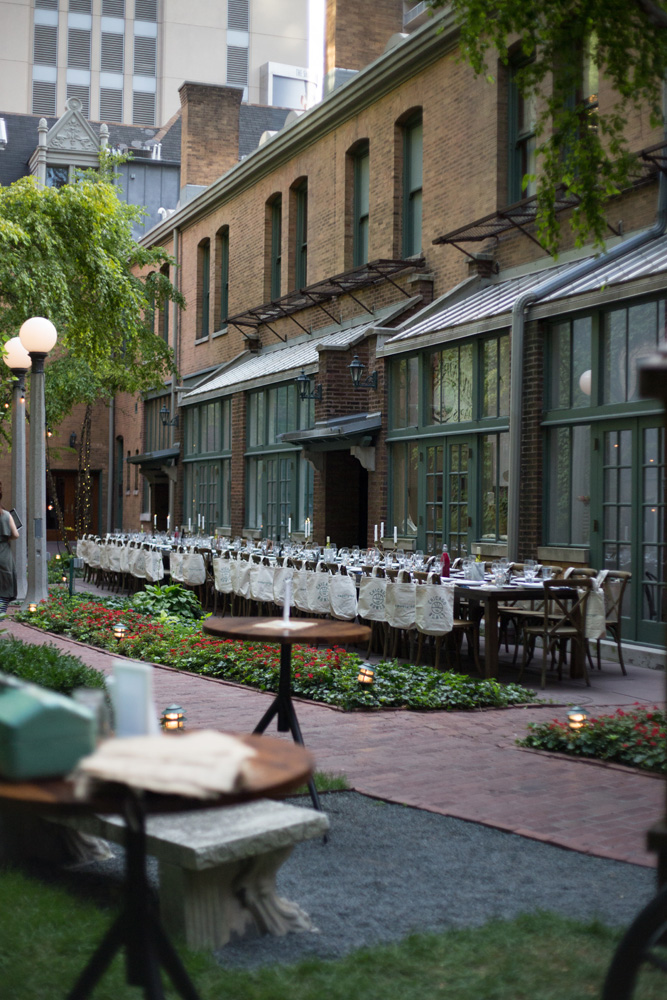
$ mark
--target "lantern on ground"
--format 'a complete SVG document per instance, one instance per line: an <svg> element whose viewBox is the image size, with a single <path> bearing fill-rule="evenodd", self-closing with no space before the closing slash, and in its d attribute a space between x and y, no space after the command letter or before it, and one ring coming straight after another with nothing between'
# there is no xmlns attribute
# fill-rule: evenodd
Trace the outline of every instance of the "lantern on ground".
<svg viewBox="0 0 667 1000"><path fill-rule="evenodd" d="M124 639L128 630L128 626L127 626L121 622L117 622L113 627L113 635L119 643L123 639Z"/></svg>
<svg viewBox="0 0 667 1000"><path fill-rule="evenodd" d="M374 671L367 667L363 666L360 667L357 679L358 683L365 686L374 684Z"/></svg>
<svg viewBox="0 0 667 1000"><path fill-rule="evenodd" d="M569 727L572 732L577 732L585 726L589 716L585 709L575 706L568 711L568 723Z"/></svg>
<svg viewBox="0 0 667 1000"><path fill-rule="evenodd" d="M164 709L160 719L162 728L167 732L178 731L184 729L184 724L186 717L182 707L175 704L173 704Z"/></svg>

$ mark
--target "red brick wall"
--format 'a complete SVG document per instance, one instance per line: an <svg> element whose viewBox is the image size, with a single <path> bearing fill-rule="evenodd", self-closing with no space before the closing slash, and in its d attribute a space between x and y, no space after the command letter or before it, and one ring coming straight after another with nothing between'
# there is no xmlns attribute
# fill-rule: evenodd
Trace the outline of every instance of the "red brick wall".
<svg viewBox="0 0 667 1000"><path fill-rule="evenodd" d="M360 70L381 55L392 35L403 31L403 0L373 0L372 7L358 0L327 0L325 19L325 74L335 68Z"/></svg>

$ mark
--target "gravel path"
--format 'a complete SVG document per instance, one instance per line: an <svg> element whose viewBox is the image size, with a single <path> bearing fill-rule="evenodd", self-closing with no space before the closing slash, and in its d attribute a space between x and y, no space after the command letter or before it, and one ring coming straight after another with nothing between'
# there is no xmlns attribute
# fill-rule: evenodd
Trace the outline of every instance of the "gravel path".
<svg viewBox="0 0 667 1000"><path fill-rule="evenodd" d="M335 792L321 796L332 826L329 841L315 840L298 845L279 873L278 892L303 907L320 932L292 934L282 938L254 936L231 943L215 954L224 967L245 968L294 963L308 957L336 959L362 946L400 940L414 931L431 931L480 925L493 918L511 918L522 913L547 910L585 921L597 918L611 926L627 925L656 892L656 872L642 866L581 854L479 824L373 799L354 792ZM70 888L105 905L118 905L122 872L122 851L114 845L115 859L61 875ZM156 878L156 863L148 861L153 882Z"/></svg>

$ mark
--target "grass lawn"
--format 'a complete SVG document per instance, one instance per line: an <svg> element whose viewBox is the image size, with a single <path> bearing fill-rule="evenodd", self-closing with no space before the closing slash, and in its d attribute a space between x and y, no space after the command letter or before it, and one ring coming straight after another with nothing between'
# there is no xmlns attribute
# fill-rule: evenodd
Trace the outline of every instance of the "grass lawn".
<svg viewBox="0 0 667 1000"><path fill-rule="evenodd" d="M364 949L339 961L308 960L297 965L249 971L225 971L206 953L190 953L181 945L178 949L203 1000L390 1000L426 1000L440 996L449 1000L589 1000L598 995L619 934L598 924L583 925L546 913L504 922L497 921L475 929L449 931L441 934L415 935L398 944ZM0 975L2 1000L51 1000L66 995L112 918L112 913L76 899L59 887L46 885L17 870L0 870ZM123 961L117 957L93 995L95 1000L139 1000L142 992L125 984ZM643 981L636 1000L664 1000L665 976L656 972ZM168 988L169 999L177 995Z"/></svg>

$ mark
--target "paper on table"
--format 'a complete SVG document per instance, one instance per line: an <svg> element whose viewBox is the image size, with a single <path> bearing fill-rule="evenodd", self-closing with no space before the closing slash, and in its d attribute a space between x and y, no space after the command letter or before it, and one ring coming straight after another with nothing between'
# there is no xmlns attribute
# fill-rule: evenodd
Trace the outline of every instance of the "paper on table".
<svg viewBox="0 0 667 1000"><path fill-rule="evenodd" d="M81 759L71 777L75 783L75 794L82 798L88 794L93 783L100 782L114 782L164 794L177 794L195 798L215 798L220 794L240 791L246 786L247 768L256 751L235 737L210 730L200 730L195 732L172 735L143 736L109 740L101 744L93 754Z"/></svg>

